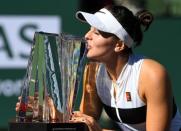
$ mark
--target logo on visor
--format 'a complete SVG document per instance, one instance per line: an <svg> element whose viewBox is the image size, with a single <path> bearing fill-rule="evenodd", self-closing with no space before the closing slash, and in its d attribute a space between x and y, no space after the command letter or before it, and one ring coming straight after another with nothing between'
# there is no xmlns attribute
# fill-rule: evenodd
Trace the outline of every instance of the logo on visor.
<svg viewBox="0 0 181 131"><path fill-rule="evenodd" d="M100 13L106 14L106 13L102 11L97 11Z"/></svg>

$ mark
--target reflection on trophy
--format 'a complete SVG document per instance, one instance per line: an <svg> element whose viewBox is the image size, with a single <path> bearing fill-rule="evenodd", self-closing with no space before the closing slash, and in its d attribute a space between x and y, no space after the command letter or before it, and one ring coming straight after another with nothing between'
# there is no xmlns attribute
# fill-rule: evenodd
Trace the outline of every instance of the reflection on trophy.
<svg viewBox="0 0 181 131"><path fill-rule="evenodd" d="M70 118L70 115L74 109L78 90L81 84L80 83L82 76L86 59L85 54L85 48L84 40L80 37L64 34L59 35L41 32L36 32L34 36L34 41L32 46L28 64L27 70L22 89L21 95L20 108L19 112L16 117L16 122L56 122L56 118L55 113L56 110L60 112L61 116L61 120L58 121L62 123L67 123ZM27 105L30 100L30 95L33 100L32 106L32 110L29 111L27 108ZM52 103L56 109L49 108Z"/></svg>

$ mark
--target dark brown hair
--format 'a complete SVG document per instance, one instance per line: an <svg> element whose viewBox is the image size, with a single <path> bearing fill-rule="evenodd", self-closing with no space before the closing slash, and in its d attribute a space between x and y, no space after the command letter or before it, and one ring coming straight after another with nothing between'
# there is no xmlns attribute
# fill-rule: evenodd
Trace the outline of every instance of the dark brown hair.
<svg viewBox="0 0 181 131"><path fill-rule="evenodd" d="M107 6L104 8L107 8L118 21L128 33L132 38L134 40L135 46L137 46L141 44L143 37L143 31L145 31L148 29L153 20L153 15L147 10L142 10L138 12L134 15L129 9L123 6ZM143 30L142 29L143 26Z"/></svg>

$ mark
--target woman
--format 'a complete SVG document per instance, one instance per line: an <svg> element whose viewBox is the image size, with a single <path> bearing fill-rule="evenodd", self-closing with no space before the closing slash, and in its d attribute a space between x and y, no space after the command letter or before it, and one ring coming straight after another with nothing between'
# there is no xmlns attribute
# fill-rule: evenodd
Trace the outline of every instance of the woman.
<svg viewBox="0 0 181 131"><path fill-rule="evenodd" d="M80 109L80 112L74 112L71 121L74 122L84 122L88 125L90 130L98 131L102 129L95 120L98 120L103 107L110 118L116 122L123 131L135 130L148 131L165 131L169 130L174 131L179 131L181 127L181 118L178 110L174 103L169 77L165 68L155 60L149 59L141 55L137 55L132 52L132 48L141 44L142 38L142 27L147 30L153 19L152 14L147 11L142 11L134 15L128 8L121 6L109 6L100 10L94 14L90 14L85 12L77 12L76 17L81 21L86 22L91 26L90 30L86 33L85 38L87 42L87 50L88 48L87 57L91 60L101 63L95 68L89 68L89 72L95 71L95 75L96 81L89 85L84 90L84 92ZM88 97L92 94L92 97Z"/></svg>

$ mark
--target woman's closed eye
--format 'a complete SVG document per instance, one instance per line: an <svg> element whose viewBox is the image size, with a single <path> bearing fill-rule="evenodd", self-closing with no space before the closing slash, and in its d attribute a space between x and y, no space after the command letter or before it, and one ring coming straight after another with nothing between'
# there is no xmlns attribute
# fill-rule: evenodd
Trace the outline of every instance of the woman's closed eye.
<svg viewBox="0 0 181 131"><path fill-rule="evenodd" d="M94 34L99 35L100 35L100 32L98 31L94 31Z"/></svg>

